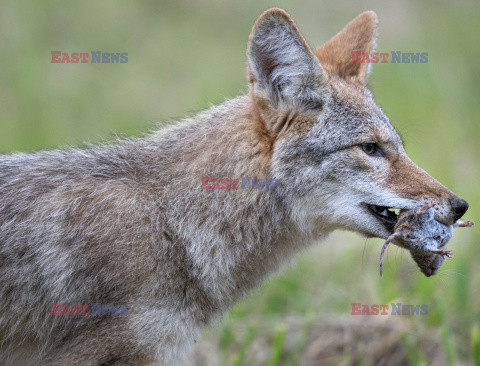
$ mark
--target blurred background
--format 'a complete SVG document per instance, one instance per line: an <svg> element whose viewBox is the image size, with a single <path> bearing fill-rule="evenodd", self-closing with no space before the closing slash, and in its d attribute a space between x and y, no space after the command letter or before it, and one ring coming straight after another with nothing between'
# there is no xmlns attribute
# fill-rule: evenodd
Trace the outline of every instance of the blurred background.
<svg viewBox="0 0 480 366"><path fill-rule="evenodd" d="M313 48L326 41L359 13L370 9L376 11L380 19L377 52L428 52L428 64L375 64L369 82L376 100L406 141L407 152L416 163L471 204L466 218L480 223L479 190L480 164L480 23L480 3L476 1L439 2L411 1L385 3L381 1L227 1L213 0L185 1L87 1L2 1L0 7L0 153L46 149L111 140L114 135L136 136L155 127L156 123L187 115L245 92L245 48L251 26L263 10L273 6L282 7L290 13ZM436 276L427 279L421 274L406 251L391 245L387 252L383 279L379 275L380 239L365 240L355 234L338 232L305 253L226 314L222 324L210 329L184 363L190 365L310 365L431 364L435 365L480 364L480 345L478 325L480 320L480 230L474 228L457 230L449 246L455 256L444 264ZM428 314L423 316L351 316L351 303L388 304L428 304ZM67 52L128 52L128 64L51 64L51 51Z"/></svg>

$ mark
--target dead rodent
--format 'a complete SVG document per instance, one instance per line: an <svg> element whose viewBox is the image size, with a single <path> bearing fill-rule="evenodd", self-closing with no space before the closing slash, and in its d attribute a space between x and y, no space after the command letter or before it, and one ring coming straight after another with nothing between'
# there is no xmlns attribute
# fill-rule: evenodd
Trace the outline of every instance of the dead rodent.
<svg viewBox="0 0 480 366"><path fill-rule="evenodd" d="M383 276L383 259L385 251L389 243L393 243L410 251L412 257L419 267L422 273L428 277L434 274L443 263L446 257L452 257L452 252L446 249L446 245L451 238L456 227L464 227L473 226L473 222L467 221L468 222L457 221L454 225L448 226L442 224L434 219L434 210L435 202L431 202L418 209L412 210L407 210L400 212L392 235L387 239L382 248L380 258L380 275Z"/></svg>

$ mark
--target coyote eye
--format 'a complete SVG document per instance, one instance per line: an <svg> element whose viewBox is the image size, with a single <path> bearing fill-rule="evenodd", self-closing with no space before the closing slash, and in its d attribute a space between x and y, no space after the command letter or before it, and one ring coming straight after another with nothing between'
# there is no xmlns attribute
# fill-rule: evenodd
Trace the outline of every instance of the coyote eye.
<svg viewBox="0 0 480 366"><path fill-rule="evenodd" d="M362 149L365 153L369 155L373 155L377 152L378 148L378 146L374 143L363 143L365 144L361 144Z"/></svg>

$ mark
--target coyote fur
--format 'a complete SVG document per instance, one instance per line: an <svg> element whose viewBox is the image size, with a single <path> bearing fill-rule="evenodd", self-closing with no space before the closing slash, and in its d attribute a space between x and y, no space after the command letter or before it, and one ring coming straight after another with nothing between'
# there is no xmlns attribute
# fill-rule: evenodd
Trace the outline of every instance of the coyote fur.
<svg viewBox="0 0 480 366"><path fill-rule="evenodd" d="M227 309L298 252L337 229L354 231L369 237L389 238L397 218L390 208L409 209L421 206L426 199L436 200L435 219L450 226L468 209L468 204L415 165L406 155L401 139L367 88L368 64L351 63L351 51L373 52L378 18L372 10L359 15L327 42L313 51L305 41L290 16L283 10L273 8L263 13L252 28L247 47L247 93L147 136L86 148L11 154L0 157L0 365L142 365L156 360L168 365L186 353L207 326L218 320ZM276 189L202 189L202 177L275 179ZM124 307L125 315L52 315L52 304L107 304Z"/></svg>

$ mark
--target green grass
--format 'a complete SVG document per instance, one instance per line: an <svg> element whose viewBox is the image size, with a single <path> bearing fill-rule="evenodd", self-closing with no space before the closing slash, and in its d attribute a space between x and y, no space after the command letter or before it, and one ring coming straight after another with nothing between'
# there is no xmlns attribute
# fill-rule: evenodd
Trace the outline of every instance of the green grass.
<svg viewBox="0 0 480 366"><path fill-rule="evenodd" d="M471 352L473 363L476 366L480 366L480 334L478 324L476 324L472 327L471 332Z"/></svg>
<svg viewBox="0 0 480 366"><path fill-rule="evenodd" d="M286 331L286 327L284 324L280 324L275 331L273 338L271 356L267 364L269 366L279 366L280 364L282 353L283 345L285 338Z"/></svg>
<svg viewBox="0 0 480 366"><path fill-rule="evenodd" d="M425 362L424 357L421 352L420 347L419 341L417 332L414 334L404 334L402 338L408 361L409 365L422 366L427 365L426 360Z"/></svg>
<svg viewBox="0 0 480 366"><path fill-rule="evenodd" d="M479 191L480 163L480 79L479 4L472 1L435 5L426 1L412 1L389 5L377 0L364 7L357 3L262 1L151 1L136 3L124 0L86 1L82 2L51 0L23 2L5 1L0 6L0 86L0 152L27 151L108 140L114 135L138 135L166 119L185 115L245 91L245 46L251 26L260 12L271 6L285 7L294 17L309 42L315 46L334 34L355 15L369 8L377 11L380 19L378 50L385 53L394 50L429 52L428 64L374 64L369 83L378 103L405 138L407 151L413 160L447 186L470 202L469 219L480 223ZM418 271L407 253L393 246L387 252L384 278L377 275L381 240L364 240L353 234L337 233L328 240L298 257L297 263L269 281L233 308L225 317L226 324L218 328L219 352L225 353L225 363L244 363L255 332L251 330L242 338L234 332L234 324L282 324L287 315L296 314L305 317L305 334L297 340L296 353L284 361L295 365L308 337L309 324L322 314L349 315L351 302L387 304L392 301L410 304L429 304L429 315L414 319L421 328L441 329L442 341L449 364L459 361L480 364L478 326L480 315L479 231L475 228L457 230L450 246L455 256L446 262L437 276L426 278ZM51 50L87 52L94 50L129 53L129 63L112 65L50 64ZM282 347L281 332L273 327L271 337L274 341L271 364L278 364L278 353ZM412 360L422 360L418 354L410 353ZM233 361L228 355L237 354Z"/></svg>
<svg viewBox="0 0 480 366"><path fill-rule="evenodd" d="M239 352L234 357L233 366L241 366L245 364L245 360L247 355L247 353L251 345L255 338L256 330L256 329L255 325L250 325L247 329L247 331L245 336L240 346Z"/></svg>

